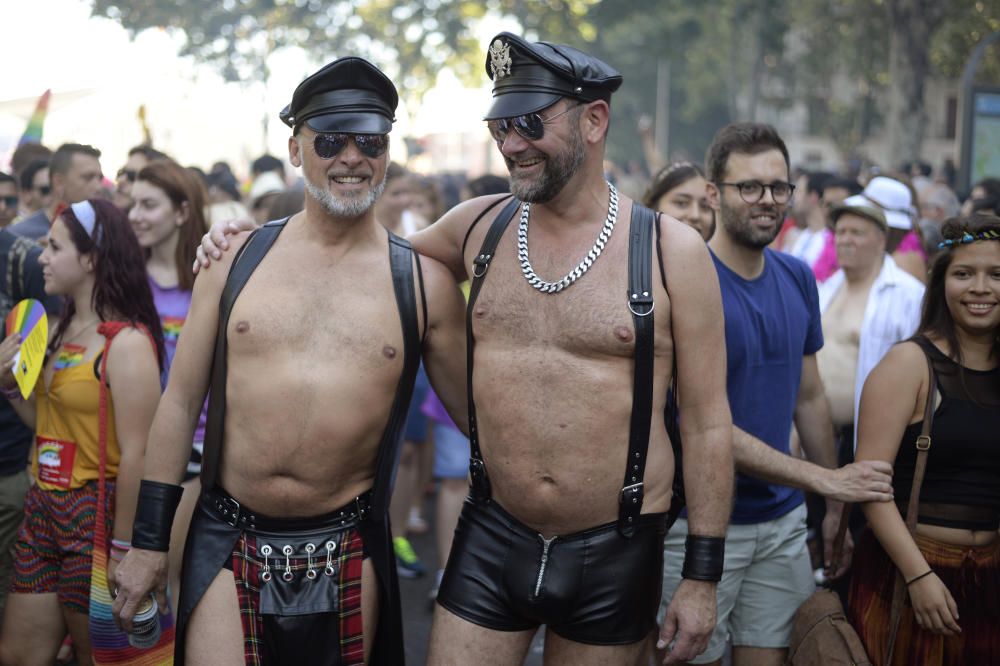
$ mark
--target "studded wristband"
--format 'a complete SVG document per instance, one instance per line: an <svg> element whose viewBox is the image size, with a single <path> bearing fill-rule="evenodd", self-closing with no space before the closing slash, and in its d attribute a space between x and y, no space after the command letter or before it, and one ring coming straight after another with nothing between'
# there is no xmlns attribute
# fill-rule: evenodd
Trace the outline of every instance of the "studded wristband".
<svg viewBox="0 0 1000 666"><path fill-rule="evenodd" d="M686 579L715 582L720 581L723 573L725 545L725 538L693 535L688 535L685 544L685 558L682 570L682 577Z"/></svg>
<svg viewBox="0 0 1000 666"><path fill-rule="evenodd" d="M171 530L174 516L184 490L178 485L142 480L140 486L132 536L132 547L141 549L165 552L169 550Z"/></svg>

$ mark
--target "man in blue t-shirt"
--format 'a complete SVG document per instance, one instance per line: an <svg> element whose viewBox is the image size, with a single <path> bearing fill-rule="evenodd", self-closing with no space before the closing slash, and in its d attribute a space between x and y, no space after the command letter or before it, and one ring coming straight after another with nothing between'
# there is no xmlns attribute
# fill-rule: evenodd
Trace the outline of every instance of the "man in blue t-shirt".
<svg viewBox="0 0 1000 666"><path fill-rule="evenodd" d="M767 248L779 231L794 187L789 183L788 151L778 133L767 124L737 123L720 129L707 153L708 199L720 220L710 245L722 292L727 348L727 390L734 426L734 457L738 471L736 500L727 534L724 575L717 589L718 623L706 651L692 663L719 663L731 636L734 666L781 664L785 662L792 617L796 609L815 589L806 543L806 513L802 488L817 492L829 498L824 534L834 533L840 521L840 501L891 500L891 467L878 465L850 466L837 471L832 424L815 357L823 342L816 281L804 262ZM664 575L664 600L668 603L681 577L680 564L688 525L682 518L667 536ZM810 462L788 455L793 421Z"/></svg>

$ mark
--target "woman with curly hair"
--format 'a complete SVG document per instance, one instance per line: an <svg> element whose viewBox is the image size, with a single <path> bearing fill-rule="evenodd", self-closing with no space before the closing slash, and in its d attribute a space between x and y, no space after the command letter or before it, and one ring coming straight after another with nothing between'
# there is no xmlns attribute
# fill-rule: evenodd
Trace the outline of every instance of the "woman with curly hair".
<svg viewBox="0 0 1000 666"><path fill-rule="evenodd" d="M869 503L862 507L870 525L855 554L855 572L850 591L849 612L875 665L888 664L891 608L897 570L904 599L891 664L952 665L1000 663L1000 476L1000 256L1000 218L975 216L950 220L943 226L942 250L931 269L918 333L910 340L896 345L868 377L861 398L857 460L884 460L894 464L893 486L896 503ZM915 475L918 437L922 432L929 393L933 415L923 485L919 493L915 533L910 533L903 519ZM933 385L928 360L934 371Z"/></svg>
<svg viewBox="0 0 1000 666"><path fill-rule="evenodd" d="M117 561L129 547L139 482L142 478L146 438L161 394L159 378L164 349L160 325L146 276L142 253L124 214L106 200L87 200L68 207L56 215L41 257L46 293L65 296L64 313L50 340L44 366L31 398L21 401L9 370L21 341L15 333L0 343L0 385L22 419L37 432L31 468L36 481L25 499L25 517L14 548L15 570L3 622L0 658L4 664L51 663L68 629L80 664L90 664L92 645L88 631L92 555L98 515L105 514L109 542L108 580L112 580ZM100 477L104 477L105 506L99 507ZM113 337L107 356L103 359L106 341ZM101 392L107 397L102 411Z"/></svg>

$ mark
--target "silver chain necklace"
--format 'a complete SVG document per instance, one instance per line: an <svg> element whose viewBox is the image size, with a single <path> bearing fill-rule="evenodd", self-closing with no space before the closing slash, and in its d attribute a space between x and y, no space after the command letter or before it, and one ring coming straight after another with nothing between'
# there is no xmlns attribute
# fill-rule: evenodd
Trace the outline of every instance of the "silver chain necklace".
<svg viewBox="0 0 1000 666"><path fill-rule="evenodd" d="M561 279L555 282L548 282L540 278L534 271L529 260L527 235L530 212L530 206L528 202L523 203L518 232L518 257L521 267L522 273L531 286L544 293L558 293L572 284L588 271L605 247L609 239L617 220L618 206L617 190L608 182L609 194L609 206L607 218L592 248L577 266Z"/></svg>

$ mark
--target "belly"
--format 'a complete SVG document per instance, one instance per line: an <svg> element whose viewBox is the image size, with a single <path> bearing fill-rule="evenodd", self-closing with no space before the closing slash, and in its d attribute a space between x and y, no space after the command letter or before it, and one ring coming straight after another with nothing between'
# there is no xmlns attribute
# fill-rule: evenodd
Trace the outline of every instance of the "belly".
<svg viewBox="0 0 1000 666"><path fill-rule="evenodd" d="M230 364L227 392L226 432L220 475L223 486L235 497L265 515L306 516L323 513L343 505L372 486L379 445L394 395L398 372L376 373L360 376L335 362L263 356Z"/></svg>
<svg viewBox="0 0 1000 666"><path fill-rule="evenodd" d="M969 530L922 524L918 524L916 530L918 534L950 544L962 546L985 546L994 543L1000 536L996 530Z"/></svg>
<svg viewBox="0 0 1000 666"><path fill-rule="evenodd" d="M550 349L539 355L523 350L484 349L477 345L474 383L481 447L496 500L519 519L542 534L565 534L618 519L618 498L625 477L632 398L632 364L628 358L582 359ZM662 417L663 399L655 399L651 423L651 433L645 478L644 513L668 509L673 473L673 460ZM654 389L654 396L666 394L664 390Z"/></svg>

